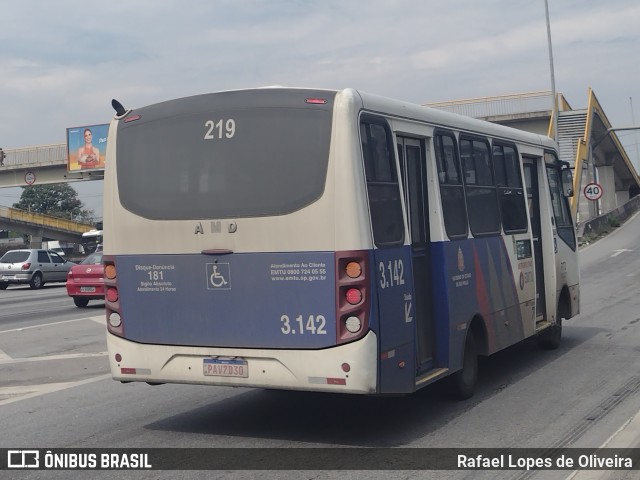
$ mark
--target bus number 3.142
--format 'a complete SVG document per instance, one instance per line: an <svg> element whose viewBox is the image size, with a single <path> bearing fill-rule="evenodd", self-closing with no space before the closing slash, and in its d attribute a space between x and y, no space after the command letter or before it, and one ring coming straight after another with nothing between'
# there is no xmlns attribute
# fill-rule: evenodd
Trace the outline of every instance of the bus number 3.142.
<svg viewBox="0 0 640 480"><path fill-rule="evenodd" d="M292 323L288 315L282 315L281 318L282 325L281 329L282 333L286 335L299 333L300 334L328 334L325 329L326 323L326 318L322 315L310 315L305 323L302 315L298 315Z"/></svg>
<svg viewBox="0 0 640 480"><path fill-rule="evenodd" d="M404 269L402 259L397 259L392 261L390 259L385 267L384 261L379 263L380 283L381 288L386 288L403 285L405 284L404 277Z"/></svg>

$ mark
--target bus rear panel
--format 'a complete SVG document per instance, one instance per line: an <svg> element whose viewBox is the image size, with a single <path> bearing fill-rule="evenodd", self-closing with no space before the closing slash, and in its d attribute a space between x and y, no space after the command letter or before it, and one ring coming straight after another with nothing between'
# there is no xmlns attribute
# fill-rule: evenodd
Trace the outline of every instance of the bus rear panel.
<svg viewBox="0 0 640 480"><path fill-rule="evenodd" d="M273 387L370 393L376 390L377 339L372 326L368 243L349 239L336 242L336 218L341 207L327 189L334 190L329 170L335 91L266 90L227 92L171 101L134 110L111 125L110 158L116 168L106 170L106 183L111 204L105 216L105 260L115 278L105 280L112 295L107 294L110 360L114 379L125 381L172 382ZM360 231L346 237L362 238ZM349 250L336 250L340 243Z"/></svg>

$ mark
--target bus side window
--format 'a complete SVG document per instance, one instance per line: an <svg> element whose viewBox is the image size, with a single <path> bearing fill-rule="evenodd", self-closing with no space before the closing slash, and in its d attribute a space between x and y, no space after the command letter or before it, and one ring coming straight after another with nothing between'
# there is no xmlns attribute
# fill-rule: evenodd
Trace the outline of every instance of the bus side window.
<svg viewBox="0 0 640 480"><path fill-rule="evenodd" d="M526 214L524 193L520 171L520 165L518 153L514 146L498 144L493 144L493 162L498 193L500 201L500 206L503 230L506 234L521 233L526 232L528 227Z"/></svg>
<svg viewBox="0 0 640 480"><path fill-rule="evenodd" d="M363 153L372 226L375 244L380 247L384 246L404 244L404 225L395 159L391 132L385 121L381 119L364 117L360 126L362 147Z"/></svg>
<svg viewBox="0 0 640 480"><path fill-rule="evenodd" d="M496 189L493 177L492 161L488 143L485 138L460 137L460 147L463 169L465 173L465 188L470 228L474 236L494 235L500 233L500 216Z"/></svg>
<svg viewBox="0 0 640 480"><path fill-rule="evenodd" d="M460 172L460 164L458 156L456 140L453 134L448 132L436 133L434 140L436 161L437 165L444 222L447 235L450 239L461 238L466 238L468 234L466 206Z"/></svg>

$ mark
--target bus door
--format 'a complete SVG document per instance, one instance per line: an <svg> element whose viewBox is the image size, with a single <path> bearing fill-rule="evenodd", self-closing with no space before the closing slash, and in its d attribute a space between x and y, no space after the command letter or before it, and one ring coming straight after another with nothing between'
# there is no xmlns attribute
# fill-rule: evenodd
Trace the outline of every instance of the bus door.
<svg viewBox="0 0 640 480"><path fill-rule="evenodd" d="M544 320L546 316L545 287L544 283L543 254L541 231L540 206L539 195L539 182L537 165L540 159L523 157L523 162L525 181L532 233L533 249L535 259L534 266L534 270L536 289L536 301L535 305L536 313L536 321Z"/></svg>
<svg viewBox="0 0 640 480"><path fill-rule="evenodd" d="M422 140L398 136L397 141L403 183L405 195L406 215L408 221L411 238L411 251L412 257L414 320L417 332L416 344L417 348L417 365L418 371L430 370L433 365L435 339L434 335L433 300L431 273L430 240L428 197L427 192L426 160L428 156L426 150L426 143Z"/></svg>

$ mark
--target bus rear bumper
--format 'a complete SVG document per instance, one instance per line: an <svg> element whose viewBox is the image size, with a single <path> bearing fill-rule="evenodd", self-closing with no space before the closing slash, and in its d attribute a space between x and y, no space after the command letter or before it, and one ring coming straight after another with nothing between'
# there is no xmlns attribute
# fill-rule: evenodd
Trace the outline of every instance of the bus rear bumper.
<svg viewBox="0 0 640 480"><path fill-rule="evenodd" d="M356 342L320 350L280 350L192 347L141 344L107 333L107 339L110 366L113 379L124 382L175 383L285 389L366 394L377 393L377 338L375 333L369 332L366 336ZM212 369L211 362L221 362ZM245 376L222 376L227 374Z"/></svg>

